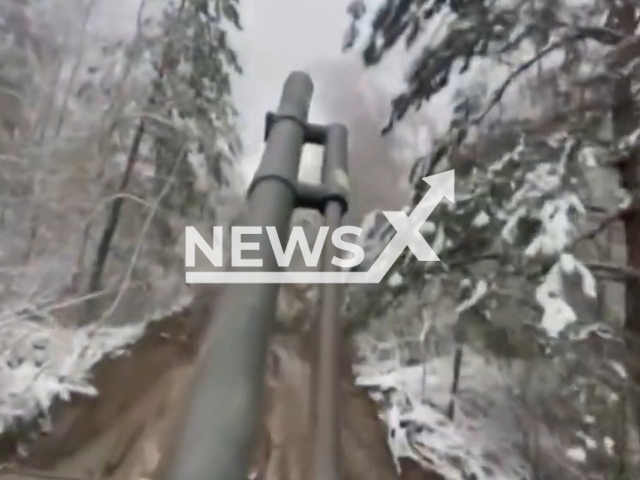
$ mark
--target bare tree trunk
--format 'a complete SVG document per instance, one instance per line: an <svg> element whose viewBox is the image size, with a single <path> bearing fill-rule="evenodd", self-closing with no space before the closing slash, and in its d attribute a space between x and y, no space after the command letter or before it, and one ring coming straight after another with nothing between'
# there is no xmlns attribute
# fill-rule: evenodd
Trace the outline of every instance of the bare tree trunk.
<svg viewBox="0 0 640 480"><path fill-rule="evenodd" d="M636 386L640 385L640 367L637 354L640 336L640 279L628 275L625 282L625 321L624 325L627 342L628 367ZM614 134L617 139L629 134L637 128L637 117L635 113L636 107L632 90L632 80L628 74L616 81L613 94L612 118ZM635 269L640 268L640 210L635 205L621 217L624 227L627 263L628 267ZM632 3L623 2L621 5L615 4L611 8L607 22L609 26L628 36L632 36L635 30L637 22L636 18L637 12ZM620 181L623 188L635 197L640 188L640 160L637 153L632 153L619 164ZM637 425L640 431L640 400L636 392L634 396L634 407Z"/></svg>
<svg viewBox="0 0 640 480"><path fill-rule="evenodd" d="M460 342L456 347L454 354L453 372L452 385L451 383L450 393L451 397L447 412L448 418L453 421L455 416L455 411L456 397L459 389L462 361L463 361L464 345Z"/></svg>
<svg viewBox="0 0 640 480"><path fill-rule="evenodd" d="M120 195L112 202L110 210L97 251L88 286L88 294L97 292L101 287L103 272L113 239L119 222L120 214L124 200ZM137 161L142 137L144 133L144 122L141 120L135 133L130 151L128 157L126 167L122 177L121 183L117 193L124 193L128 185L135 165ZM89 306L87 312L91 314L92 306ZM88 301L88 305L92 303Z"/></svg>

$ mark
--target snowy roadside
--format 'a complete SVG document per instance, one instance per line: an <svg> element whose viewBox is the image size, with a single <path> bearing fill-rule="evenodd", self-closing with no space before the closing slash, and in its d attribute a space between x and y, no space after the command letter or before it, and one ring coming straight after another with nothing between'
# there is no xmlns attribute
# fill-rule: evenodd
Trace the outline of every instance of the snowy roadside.
<svg viewBox="0 0 640 480"><path fill-rule="evenodd" d="M513 406L504 394L505 389L504 378L495 366L474 355L464 362L460 383L465 386L456 399L456 414L453 422L446 414L451 397L450 393L452 362L450 358L433 358L420 365L404 366L394 360L382 361L370 360L355 367L358 385L366 388L382 407L381 417L387 425L389 446L396 460L405 457L411 458L443 475L448 480L464 480L470 478L481 480L519 480L528 478L529 467L516 448L520 440L517 430L513 428L515 422Z"/></svg>
<svg viewBox="0 0 640 480"><path fill-rule="evenodd" d="M23 422L37 418L42 420L42 428L46 431L48 424L48 413L51 406L57 400L68 401L73 393L92 396L100 394L91 383L90 373L96 364L105 358L128 354L128 350L143 334L148 325L186 307L192 298L187 294L183 294L174 305L172 311L160 310L148 317L145 321L117 326L103 325L90 325L80 328L67 328L58 324L30 319L25 315L15 314L0 320L1 341L0 370L0 384L3 388L0 392L0 434Z"/></svg>

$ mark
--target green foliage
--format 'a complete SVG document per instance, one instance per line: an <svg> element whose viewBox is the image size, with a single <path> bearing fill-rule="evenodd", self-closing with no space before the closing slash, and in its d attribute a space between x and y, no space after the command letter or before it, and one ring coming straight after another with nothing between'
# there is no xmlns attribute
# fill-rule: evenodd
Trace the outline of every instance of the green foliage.
<svg viewBox="0 0 640 480"><path fill-rule="evenodd" d="M569 426L568 440L580 443L574 436L586 432L600 442L622 431L611 418L626 383L624 368L611 366L621 358L620 340L615 333L618 326L598 315L595 303L596 281L586 262L578 260L577 243L594 232L589 231L590 213L595 210L615 215L628 209L629 202L609 199L606 205L590 205L591 194L600 187L591 177L639 147L637 130L621 139L607 131L607 119L616 106L612 102L614 88L626 72L590 68L593 57L602 64L602 54L624 38L602 21L610 6L597 1L581 2L579 7L560 0L535 2L501 1L385 0L363 29L363 7L356 8L348 45L356 45L354 34L367 30L362 53L366 65L374 66L397 47L410 49L415 56L406 78L406 88L394 99L387 132L413 108L417 109L455 83L450 124L430 151L415 161L411 179L415 187L414 204L429 188L421 179L438 171L456 169L456 204L445 202L436 209L421 232L442 260L436 263L417 263L409 251L397 262L389 276L403 277L402 285L383 285L366 295L371 301L354 298L353 305L366 305L365 317L394 319L394 313L405 300L421 295L428 310L440 295L456 298L455 339L493 358L516 358L537 364L548 362L557 375L568 375L552 404L557 401ZM609 469L616 460L600 446L587 455L595 473ZM485 76L473 78L474 66L509 66L510 73L502 80ZM530 95L538 105L528 111L520 105L503 101L506 94L515 91L524 99ZM558 416L549 423L554 428L562 421ZM362 309L353 314L362 323Z"/></svg>
<svg viewBox="0 0 640 480"><path fill-rule="evenodd" d="M236 113L231 96L232 75L242 73L235 51L228 41L228 28L241 29L237 0L184 0L177 6L169 7L164 13L162 24L162 41L156 48L154 66L157 73L152 100L155 109L163 121L156 127L156 193L160 192L169 178L174 177L174 184L163 202L163 208L179 212L181 216L210 218L214 213L214 196L217 189L226 184L228 171L240 144L235 128Z"/></svg>
<svg viewBox="0 0 640 480"><path fill-rule="evenodd" d="M405 115L410 108L418 108L448 85L458 75L467 73L474 60L486 58L504 58L525 46L544 56L559 48L567 52L565 63L575 63L577 59L568 53L574 50L578 41L593 40L609 45L617 42L622 38L613 31L595 24L585 24L585 19L592 20L604 14L604 7L596 1L589 5L580 4L579 8L569 6L560 0L545 0L541 2L465 0L387 0L375 13L363 52L363 59L368 66L375 65L403 39L406 48L416 47L431 33L436 40L423 45L407 75L407 89L393 100L393 112L387 129Z"/></svg>
<svg viewBox="0 0 640 480"><path fill-rule="evenodd" d="M506 91L513 87L515 76L541 63L545 52L557 50L561 55L552 72L571 87L594 93L576 73L575 50L596 42L607 45L621 39L615 32L598 24L597 15L603 12L603 6L595 2L577 9L557 0L538 2L462 2L387 0L373 16L362 54L367 65L375 65L403 39L409 49L436 26L442 30L428 43L423 43L409 72L405 91L395 99L388 128L404 116L410 107L418 108L449 85L451 79L469 74L472 60L490 61L497 65L511 60L513 71L491 94L484 94L492 87L490 78L472 78L455 92L450 127L436 142L430 154L416 160L412 173L416 203L428 188L421 178L443 169L456 168L457 199L456 206L438 208L430 219L431 227L423 233L443 261L435 264L416 264L409 253L395 267L410 280L409 285L398 288L426 288L434 275L456 278L459 285L470 280L473 285L485 282L485 304L474 319L495 322L501 316L496 310L512 308L502 297L514 296L509 284L522 277L527 283L527 293L520 299L527 307L520 319L531 326L542 325L535 286L559 271L564 275L590 275L585 269L572 263L575 243L584 230L588 214L587 200L593 187L585 174L598 163L605 164L620 156L634 140L603 139L601 135L603 110L586 108L576 114L553 120L537 113L516 115L510 112L489 122L488 112L498 104ZM552 108L563 104L558 97L551 96ZM535 52L522 63L523 53ZM599 82L596 88L602 89L603 79L595 75ZM362 23L363 14L361 7L356 17ZM593 122L596 112L600 112L600 121ZM555 294L564 295L561 284ZM554 269L564 257L564 266ZM565 105L576 107L572 100Z"/></svg>

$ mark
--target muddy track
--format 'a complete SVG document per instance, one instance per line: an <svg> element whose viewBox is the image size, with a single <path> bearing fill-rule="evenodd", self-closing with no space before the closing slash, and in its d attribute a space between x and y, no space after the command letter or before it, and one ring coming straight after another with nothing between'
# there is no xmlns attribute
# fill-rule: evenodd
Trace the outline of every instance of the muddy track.
<svg viewBox="0 0 640 480"><path fill-rule="evenodd" d="M215 293L209 290L198 293L190 306L183 310L149 324L143 335L126 354L101 361L92 371L93 383L99 393L97 397L77 396L66 402L57 402L52 409L53 427L50 432L28 443L28 457L20 459L16 453L18 443L24 440L25 435L6 436L2 442L3 457L22 468L43 470L92 478L129 478L128 473L120 477L119 472L143 467L126 466L135 457L148 457L148 437L159 435L177 400L175 393L180 392L188 381L188 375L195 360L209 319Z"/></svg>
<svg viewBox="0 0 640 480"><path fill-rule="evenodd" d="M28 457L20 459L15 455L5 455L12 467L0 476L1 480L29 480L35 478L129 480L152 479L161 462L162 453L168 446L183 403L215 302L215 294L208 286L187 309L151 323L142 337L126 355L104 360L93 371L94 384L100 393L95 397L77 397L68 402L55 405L53 411L53 427L50 433L28 443ZM276 333L270 347L266 381L267 391L262 429L256 450L254 470L256 480L304 480L308 447L308 398L310 374L308 339L304 333ZM399 477L386 445L386 432L378 418L377 409L366 392L354 386L350 363L346 360L343 371L343 413L342 449L345 453L345 480L394 480ZM402 480L440 480L409 463ZM15 450L20 437L4 438L3 451ZM350 359L350 349L346 348L343 358ZM20 472L19 477L8 472L13 469ZM33 470L42 472L36 476L27 472Z"/></svg>

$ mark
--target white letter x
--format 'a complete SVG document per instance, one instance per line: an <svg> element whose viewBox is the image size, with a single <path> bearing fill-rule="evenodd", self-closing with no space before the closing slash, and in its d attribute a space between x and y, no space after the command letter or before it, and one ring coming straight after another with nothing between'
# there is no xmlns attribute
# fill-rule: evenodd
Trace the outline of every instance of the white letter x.
<svg viewBox="0 0 640 480"><path fill-rule="evenodd" d="M415 207L410 216L407 216L405 212L401 211L389 212L383 212L395 229L397 233L392 241L404 242L402 249L408 246L412 252L419 261L439 261L439 258L421 234L420 229L428 218L433 212L444 195L436 188L432 187L422 199Z"/></svg>
<svg viewBox="0 0 640 480"><path fill-rule="evenodd" d="M397 232L394 238L403 243L402 249L408 247L419 261L437 261L440 259L419 231L426 220L430 212L422 219L423 217L418 218L421 212L416 208L409 217L403 211L389 212L383 212Z"/></svg>

